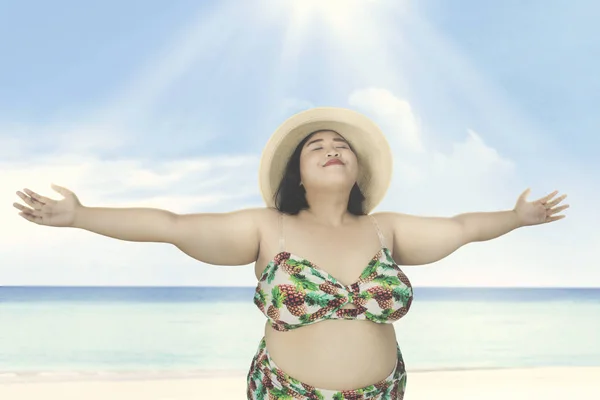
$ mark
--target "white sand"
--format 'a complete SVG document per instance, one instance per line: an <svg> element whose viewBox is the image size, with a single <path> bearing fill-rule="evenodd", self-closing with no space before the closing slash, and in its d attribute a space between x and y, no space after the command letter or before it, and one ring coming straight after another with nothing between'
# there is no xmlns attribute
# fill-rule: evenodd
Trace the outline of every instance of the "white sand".
<svg viewBox="0 0 600 400"><path fill-rule="evenodd" d="M455 400L521 400L530 399L559 400L600 399L600 367L506 369L432 372L409 372L405 400L430 400L434 399ZM190 400L194 399L245 400L245 375L240 375L233 377L195 378L177 379L170 378L147 380L109 380L54 382L33 382L25 383L7 379L0 380L0 400L107 400Z"/></svg>

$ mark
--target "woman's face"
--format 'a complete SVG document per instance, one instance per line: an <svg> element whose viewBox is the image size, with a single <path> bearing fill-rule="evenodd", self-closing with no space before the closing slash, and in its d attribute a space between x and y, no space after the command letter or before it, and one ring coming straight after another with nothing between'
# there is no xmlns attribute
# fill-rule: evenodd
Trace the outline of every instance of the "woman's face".
<svg viewBox="0 0 600 400"><path fill-rule="evenodd" d="M352 187L356 182L358 174L358 164L356 156L344 138L338 133L331 131L322 131L313 134L305 144L301 151L300 160L300 172L302 184L306 187L331 187L331 185ZM334 159L341 161L341 164L336 164L326 165L327 162Z"/></svg>

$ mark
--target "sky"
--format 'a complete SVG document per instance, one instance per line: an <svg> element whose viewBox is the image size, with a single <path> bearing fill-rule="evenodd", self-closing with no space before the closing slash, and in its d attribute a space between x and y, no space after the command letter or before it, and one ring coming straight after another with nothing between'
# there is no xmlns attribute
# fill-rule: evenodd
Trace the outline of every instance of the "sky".
<svg viewBox="0 0 600 400"><path fill-rule="evenodd" d="M556 190L568 196L564 220L521 228L490 241L470 243L435 264L402 267L415 286L504 287L600 287L600 226L599 139L600 61L600 3L590 0L572 2L549 0L482 2L475 0L333 0L107 1L90 3L61 0L53 2L3 2L0 13L0 286L255 286L254 266L215 266L196 261L169 244L119 241L78 229L40 226L22 219L11 203L22 202L15 193L25 187L57 200L62 197L50 188L51 182L72 189L84 205L94 207L155 207L178 213L221 212L264 206L258 185L258 167L262 149L277 126L294 113L316 106L348 107L365 114L382 128L394 153L393 178L386 197L374 211L394 211L416 215L451 217L460 213L511 210L522 191L531 187L530 202Z"/></svg>

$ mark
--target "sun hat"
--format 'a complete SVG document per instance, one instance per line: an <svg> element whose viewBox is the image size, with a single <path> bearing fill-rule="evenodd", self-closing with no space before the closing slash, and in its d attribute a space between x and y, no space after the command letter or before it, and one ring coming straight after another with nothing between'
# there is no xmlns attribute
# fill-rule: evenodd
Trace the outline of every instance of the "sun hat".
<svg viewBox="0 0 600 400"><path fill-rule="evenodd" d="M306 110L293 115L283 122L274 132L263 149L259 167L259 185L262 196L268 207L275 207L274 195L279 186L289 159L300 142L310 133L320 130L332 130L338 133L350 143L358 159L359 169L357 183L365 198L363 205L364 210L367 214L377 206L383 198L390 184L393 164L391 149L385 137L378 126L371 120L362 114L350 109L334 107L318 107Z"/></svg>

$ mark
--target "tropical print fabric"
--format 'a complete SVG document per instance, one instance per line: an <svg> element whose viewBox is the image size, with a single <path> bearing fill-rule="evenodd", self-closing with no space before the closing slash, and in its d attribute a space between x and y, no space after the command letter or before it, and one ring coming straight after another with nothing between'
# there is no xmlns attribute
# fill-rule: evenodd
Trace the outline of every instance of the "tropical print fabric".
<svg viewBox="0 0 600 400"><path fill-rule="evenodd" d="M408 313L413 297L412 287L409 280L392 258L389 249L382 247L367 265L355 283L345 286L332 276L305 258L281 251L265 268L255 290L254 303L267 317L275 330L286 331L328 319L346 319L369 320L376 323L393 323ZM351 309L341 309L350 302L357 308Z"/></svg>
<svg viewBox="0 0 600 400"><path fill-rule="evenodd" d="M404 364L400 348L397 346L397 363L394 369L387 378L379 382L362 388L342 391L319 389L301 382L281 370L272 360L266 348L265 338L263 337L253 358L247 378L247 400L293 400L297 399L310 400L403 400L405 391L407 378Z"/></svg>

